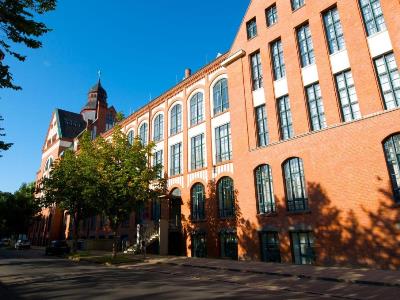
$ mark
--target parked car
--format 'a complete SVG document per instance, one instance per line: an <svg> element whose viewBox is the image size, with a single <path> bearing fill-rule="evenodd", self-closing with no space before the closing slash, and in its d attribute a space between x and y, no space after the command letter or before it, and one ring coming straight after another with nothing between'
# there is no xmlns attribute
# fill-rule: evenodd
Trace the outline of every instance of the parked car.
<svg viewBox="0 0 400 300"><path fill-rule="evenodd" d="M0 247L7 247L11 245L11 240L7 238L4 238L0 240Z"/></svg>
<svg viewBox="0 0 400 300"><path fill-rule="evenodd" d="M67 243L66 241L60 240L53 240L55 241L51 241L50 245L46 247L45 254L46 255L56 255L69 254L70 252L70 248Z"/></svg>
<svg viewBox="0 0 400 300"><path fill-rule="evenodd" d="M29 240L18 240L15 245L15 249L19 250L26 249L30 249L31 244Z"/></svg>

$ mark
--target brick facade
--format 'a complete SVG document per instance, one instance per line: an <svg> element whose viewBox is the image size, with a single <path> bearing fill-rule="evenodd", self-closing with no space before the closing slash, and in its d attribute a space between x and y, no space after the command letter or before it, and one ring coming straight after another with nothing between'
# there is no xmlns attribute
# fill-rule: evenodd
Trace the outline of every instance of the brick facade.
<svg viewBox="0 0 400 300"><path fill-rule="evenodd" d="M360 5L371 1L345 0L305 0L305 5L293 11L289 0L252 0L230 50L121 122L122 128L128 134L132 129L137 136L143 123L148 123L148 139L153 139L155 118L160 114L164 115L163 139L156 142L155 152L162 150L164 171L167 177L170 195L161 201L161 214L158 221L160 252L173 254L263 260L273 252L282 262L309 263L324 265L362 265L381 268L400 268L400 212L393 193L395 186L388 170L383 144L387 138L400 132L400 108L386 109L374 61L383 55L392 54L398 66L400 62L400 2L391 0L372 1L381 5L385 27L368 36ZM285 163L292 158L298 158L303 168L306 208L289 212ZM335 75L351 70L361 116L345 123ZM255 170L259 165L269 165L274 211L261 214L258 209ZM340 20L345 47L330 55L324 21L324 14L335 8ZM313 130L306 88L318 82L320 88L324 110L325 123L320 130ZM308 23L316 62L301 68L297 29ZM278 109L278 98L288 95L294 133L289 139L282 140L281 118ZM271 43L281 40L286 74L278 80L274 80ZM265 104L268 133L268 144L260 148L255 108ZM205 194L205 218L194 221L192 202L197 200L193 191L196 184L202 184ZM203 167L192 170L192 138L204 134ZM233 180L234 213L221 214L221 206L230 190L220 185L228 177ZM260 52L262 87L253 91L251 55ZM202 117L198 124L191 125L191 99L198 93L202 94ZM171 175L171 164L178 161L171 157L171 147L179 143L182 150L178 175ZM171 135L173 108L181 104L181 129ZM266 10L276 4L277 22L270 26L266 25ZM229 108L216 110L224 100L223 80L227 80ZM247 24L256 18L257 34L249 40ZM231 144L220 139L227 131L221 127L229 123L231 132ZM226 151L222 160L218 155L224 148L232 151L231 158ZM265 234L275 238L274 244L265 240ZM150 207L144 217L149 221L152 213ZM106 138L111 135L111 130L103 134ZM130 232L136 223L131 220ZM293 184L302 184L300 179Z"/></svg>

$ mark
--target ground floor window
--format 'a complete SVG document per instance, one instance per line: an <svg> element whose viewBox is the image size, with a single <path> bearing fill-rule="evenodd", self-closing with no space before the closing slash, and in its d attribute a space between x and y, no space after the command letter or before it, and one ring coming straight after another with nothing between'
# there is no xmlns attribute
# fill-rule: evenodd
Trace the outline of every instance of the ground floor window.
<svg viewBox="0 0 400 300"><path fill-rule="evenodd" d="M220 254L222 258L230 258L236 260L238 259L238 242L236 232L221 232L220 235L220 248L221 252Z"/></svg>
<svg viewBox="0 0 400 300"><path fill-rule="evenodd" d="M293 256L293 262L296 264L312 264L315 262L314 239L312 232L292 232L291 235L292 252Z"/></svg>
<svg viewBox="0 0 400 300"><path fill-rule="evenodd" d="M195 233L193 234L192 235L192 257L207 257L206 237L206 234L204 233Z"/></svg>
<svg viewBox="0 0 400 300"><path fill-rule="evenodd" d="M261 232L260 235L261 252L262 256L262 260L266 262L273 262L280 263L281 261L280 248L279 237L277 232Z"/></svg>

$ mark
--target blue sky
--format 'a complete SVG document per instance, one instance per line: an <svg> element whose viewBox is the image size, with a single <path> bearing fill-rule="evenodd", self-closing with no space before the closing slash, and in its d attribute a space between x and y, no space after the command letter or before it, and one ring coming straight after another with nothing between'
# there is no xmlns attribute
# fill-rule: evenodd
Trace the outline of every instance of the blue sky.
<svg viewBox="0 0 400 300"><path fill-rule="evenodd" d="M85 103L88 89L97 82L97 70L102 70L102 82L109 95L108 102L127 115L150 100L150 95L154 98L174 85L183 77L185 68L196 70L216 57L218 52L222 53L229 50L249 2L241 0L163 1L107 0L59 0L57 10L39 18L54 30L43 38L43 48L31 51L24 49L23 53L28 55L27 61L23 63L12 61L10 63L15 82L23 87L23 91L0 90L0 113L6 119L0 125L6 129L6 141L14 142L14 146L0 158L0 191L15 191L21 183L33 181L41 160L41 151L52 112L56 107L78 112Z"/></svg>

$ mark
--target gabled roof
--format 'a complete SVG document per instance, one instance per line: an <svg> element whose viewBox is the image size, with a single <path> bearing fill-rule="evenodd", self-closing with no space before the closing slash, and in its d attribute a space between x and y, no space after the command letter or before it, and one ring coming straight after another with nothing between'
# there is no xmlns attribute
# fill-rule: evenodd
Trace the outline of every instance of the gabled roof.
<svg viewBox="0 0 400 300"><path fill-rule="evenodd" d="M56 109L57 120L59 127L59 132L60 138L74 138L80 134L86 127L86 123L83 118L82 115L75 113L59 109Z"/></svg>

